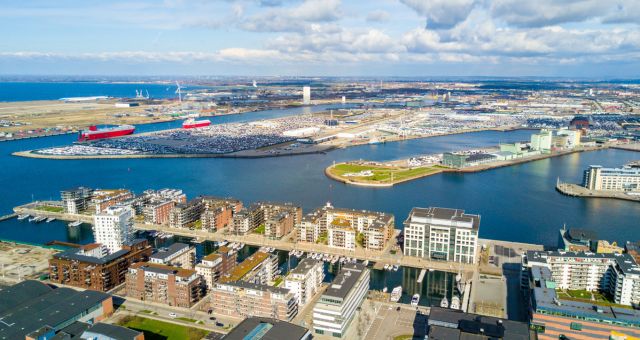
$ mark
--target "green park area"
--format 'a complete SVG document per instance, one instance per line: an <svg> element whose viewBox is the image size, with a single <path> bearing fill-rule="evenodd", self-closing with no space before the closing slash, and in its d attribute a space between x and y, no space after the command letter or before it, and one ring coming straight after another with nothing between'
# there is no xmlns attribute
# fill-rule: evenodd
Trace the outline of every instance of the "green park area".
<svg viewBox="0 0 640 340"><path fill-rule="evenodd" d="M392 184L408 180L422 177L442 172L446 167L437 165L411 168L389 166L347 163L341 163L330 167L327 170L329 174L348 182L367 184Z"/></svg>
<svg viewBox="0 0 640 340"><path fill-rule="evenodd" d="M35 210L45 211L47 212L60 213L64 212L64 208L59 206L42 205L35 207Z"/></svg>
<svg viewBox="0 0 640 340"><path fill-rule="evenodd" d="M118 324L125 327L143 332L146 340L172 340L187 339L191 340L202 339L208 332L205 330L183 326L171 323L135 316L126 316Z"/></svg>

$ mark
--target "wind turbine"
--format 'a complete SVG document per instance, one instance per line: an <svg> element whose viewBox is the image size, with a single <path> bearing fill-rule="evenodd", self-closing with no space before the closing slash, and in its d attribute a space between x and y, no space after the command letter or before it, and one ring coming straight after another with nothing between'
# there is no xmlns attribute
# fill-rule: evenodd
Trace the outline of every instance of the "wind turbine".
<svg viewBox="0 0 640 340"><path fill-rule="evenodd" d="M179 83L177 80L176 83L177 89L175 93L177 93L179 97L179 102L182 102L181 92L181 88Z"/></svg>

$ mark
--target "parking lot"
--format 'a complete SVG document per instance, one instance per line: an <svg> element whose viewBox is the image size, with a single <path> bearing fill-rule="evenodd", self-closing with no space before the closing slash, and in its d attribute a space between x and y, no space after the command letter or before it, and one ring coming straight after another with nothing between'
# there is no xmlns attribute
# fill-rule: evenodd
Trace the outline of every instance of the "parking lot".
<svg viewBox="0 0 640 340"><path fill-rule="evenodd" d="M411 335L422 338L426 335L427 319L425 308L421 308L421 314L417 314L415 308L408 305L393 304L377 304L377 312L374 320L364 339L392 339L397 336L404 335ZM397 310L397 306L400 306L400 311Z"/></svg>

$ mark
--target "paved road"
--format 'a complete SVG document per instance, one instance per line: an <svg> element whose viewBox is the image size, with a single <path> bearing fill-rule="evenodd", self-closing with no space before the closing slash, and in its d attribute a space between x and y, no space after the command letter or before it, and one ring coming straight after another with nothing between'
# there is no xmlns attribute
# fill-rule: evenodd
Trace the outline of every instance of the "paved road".
<svg viewBox="0 0 640 340"><path fill-rule="evenodd" d="M378 311L372 323L371 327L363 339L379 339L384 340L393 338L400 335L413 335L421 338L426 335L427 319L426 315L416 313L416 309L410 306L402 305L400 311L396 311L396 306L389 304L382 304L377 305Z"/></svg>

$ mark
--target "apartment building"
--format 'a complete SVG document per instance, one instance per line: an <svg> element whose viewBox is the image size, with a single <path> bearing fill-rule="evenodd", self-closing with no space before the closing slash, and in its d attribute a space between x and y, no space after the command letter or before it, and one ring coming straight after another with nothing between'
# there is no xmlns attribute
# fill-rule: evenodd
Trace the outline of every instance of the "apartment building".
<svg viewBox="0 0 640 340"><path fill-rule="evenodd" d="M309 258L305 258L291 271L284 281L284 287L290 290L296 297L298 305L301 308L312 300L313 296L318 292L322 284L324 277L323 263Z"/></svg>
<svg viewBox="0 0 640 340"><path fill-rule="evenodd" d="M617 303L627 305L640 303L640 267L630 254L578 252L553 251L543 252L529 251L523 261L525 267L530 268L534 266L548 268L555 286L560 289L598 291L608 295Z"/></svg>
<svg viewBox="0 0 640 340"><path fill-rule="evenodd" d="M87 210L93 194L93 189L85 187L78 187L70 189L61 191L61 197L63 204L64 212L70 214L78 214Z"/></svg>
<svg viewBox="0 0 640 340"><path fill-rule="evenodd" d="M49 261L49 278L51 282L100 291L108 291L125 282L125 275L130 265L136 262L147 261L152 252L152 248L145 239L136 239L122 247L119 251L109 253L104 246L95 243L57 253Z"/></svg>
<svg viewBox="0 0 640 340"><path fill-rule="evenodd" d="M413 208L404 224L404 255L424 258L432 260L450 261L464 263L476 263L476 256L480 219L479 215L465 214L465 210L432 207L428 208Z"/></svg>
<svg viewBox="0 0 640 340"><path fill-rule="evenodd" d="M215 283L223 276L229 274L235 267L237 263L237 253L228 247L220 247L217 252L209 254L203 258L201 262L196 265L195 269L198 274L202 276L208 289L211 289Z"/></svg>
<svg viewBox="0 0 640 340"><path fill-rule="evenodd" d="M298 306L295 295L288 289L242 281L224 282L219 282L214 284L210 292L210 307L215 313L239 318L254 317L268 317L286 321L290 321L298 314Z"/></svg>
<svg viewBox="0 0 640 340"><path fill-rule="evenodd" d="M197 198L185 203L176 204L172 209L170 213L169 220L169 226L172 228L188 228L194 226L196 221L200 219L202 214L204 211L204 204L201 198Z"/></svg>
<svg viewBox="0 0 640 340"><path fill-rule="evenodd" d="M613 191L626 192L640 192L640 168L636 167L610 168L603 168L602 166L592 166L584 172L583 183L584 187L591 190Z"/></svg>
<svg viewBox="0 0 640 340"><path fill-rule="evenodd" d="M328 245L336 248L353 249L357 246L372 250L383 250L394 231L394 215L385 213L341 208L335 208L330 204L326 205L305 216L299 225L297 237L300 242L315 242L326 236Z"/></svg>
<svg viewBox="0 0 640 340"><path fill-rule="evenodd" d="M96 243L99 243L107 247L108 251L114 253L121 249L124 244L130 242L133 237L133 221L134 213L131 207L114 206L110 206L94 216L93 232Z"/></svg>
<svg viewBox="0 0 640 340"><path fill-rule="evenodd" d="M189 308L201 299L205 295L203 280L195 271L181 268L146 262L142 262L131 265L126 275L126 283L125 285L127 297L145 301L160 303L178 307Z"/></svg>
<svg viewBox="0 0 640 340"><path fill-rule="evenodd" d="M90 201L90 205L95 208L95 213L98 214L102 212L106 209L110 207L118 205L118 204L131 199L135 197L130 190L125 189L105 190L100 190L98 189L94 191Z"/></svg>
<svg viewBox="0 0 640 340"><path fill-rule="evenodd" d="M159 248L155 253L150 256L149 261L150 263L161 264L189 269L194 269L196 258L196 249L192 245L181 243L174 243L167 247Z"/></svg>
<svg viewBox="0 0 640 340"><path fill-rule="evenodd" d="M278 260L277 256L259 251L246 258L243 262L238 264L226 274L222 275L219 279L219 282L224 283L239 281L244 281L253 283L266 285L273 284L278 268Z"/></svg>
<svg viewBox="0 0 640 340"><path fill-rule="evenodd" d="M313 329L316 334L331 336L339 338L343 337L353 319L357 308L361 305L365 298L369 288L370 274L369 270L363 264L346 264L342 268L329 287L322 295L313 308Z"/></svg>
<svg viewBox="0 0 640 340"><path fill-rule="evenodd" d="M170 219L170 215L172 210L176 204L176 202L169 200L161 200L159 201L153 201L148 203L143 207L142 212L144 219L146 223L165 225L169 224Z"/></svg>
<svg viewBox="0 0 640 340"><path fill-rule="evenodd" d="M236 235L244 235L261 226L265 226L268 220L270 224L270 232L274 237L287 231L291 224L291 221L285 218L280 218L282 213L290 214L293 221L293 225L300 223L302 216L302 208L291 203L256 202L247 209L242 209L234 216L233 223L233 230Z"/></svg>
<svg viewBox="0 0 640 340"><path fill-rule="evenodd" d="M265 220L265 231L264 236L273 239L279 239L287 235L294 230L297 214L288 210L278 212Z"/></svg>

